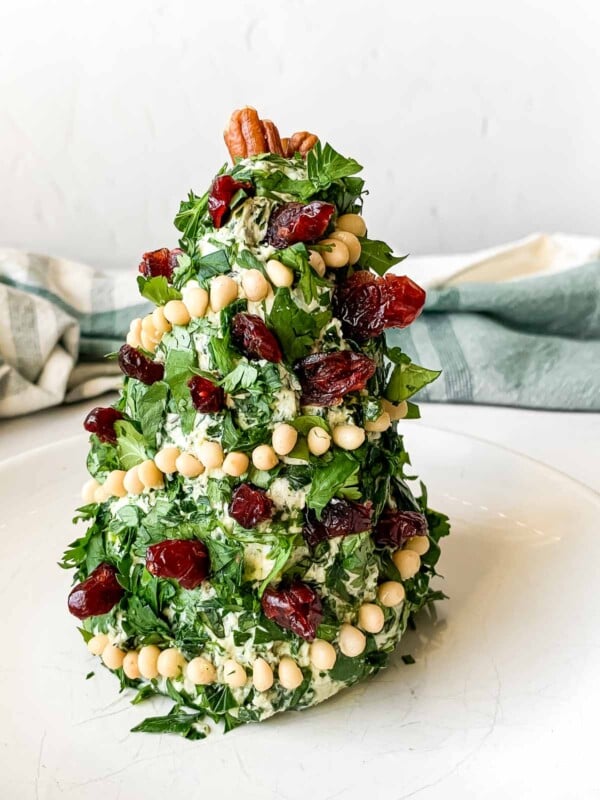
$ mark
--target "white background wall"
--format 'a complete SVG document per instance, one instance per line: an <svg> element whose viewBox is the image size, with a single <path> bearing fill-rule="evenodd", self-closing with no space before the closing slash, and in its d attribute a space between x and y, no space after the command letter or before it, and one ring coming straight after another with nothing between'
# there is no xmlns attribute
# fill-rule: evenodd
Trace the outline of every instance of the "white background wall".
<svg viewBox="0 0 600 800"><path fill-rule="evenodd" d="M0 243L63 255L108 267L134 267L142 250L176 242L171 220L190 186L201 192L226 156L220 133L231 110L248 102L287 131L308 128L363 163L372 194L365 209L372 233L414 253L473 249L539 230L600 234L600 4L595 0L389 0L247 0L185 1L127 0L0 0Z"/></svg>

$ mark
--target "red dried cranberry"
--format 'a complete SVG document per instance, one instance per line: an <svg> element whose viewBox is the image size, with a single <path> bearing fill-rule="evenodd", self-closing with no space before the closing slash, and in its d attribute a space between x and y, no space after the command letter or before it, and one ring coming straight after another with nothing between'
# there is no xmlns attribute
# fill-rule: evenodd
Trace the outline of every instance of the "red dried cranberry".
<svg viewBox="0 0 600 800"><path fill-rule="evenodd" d="M103 563L94 570L85 581L75 586L71 591L68 598L68 607L71 614L82 620L92 616L98 616L108 613L120 600L124 594L124 590L116 579L116 570L110 565Z"/></svg>
<svg viewBox="0 0 600 800"><path fill-rule="evenodd" d="M249 529L253 528L259 523L271 518L273 507L273 503L264 490L255 487L248 483L241 483L233 492L229 508L229 514L234 519L244 528Z"/></svg>
<svg viewBox="0 0 600 800"><path fill-rule="evenodd" d="M320 521L313 510L306 510L303 531L304 537L308 544L313 547L323 540L341 537L366 531L371 528L372 510L371 502L363 504L343 499L332 499L323 509Z"/></svg>
<svg viewBox="0 0 600 800"><path fill-rule="evenodd" d="M249 194L253 192L253 185L249 182L243 182L237 181L229 175L222 175L215 178L211 187L208 202L208 208L215 228L219 228L222 226L225 214L228 212L230 204L234 196L238 191L243 190Z"/></svg>
<svg viewBox="0 0 600 800"><path fill-rule="evenodd" d="M282 359L282 353L279 343L274 335L259 316L243 313L238 313L233 318L231 328L232 339L234 343L244 354L247 358L256 360L263 359L273 363L279 363Z"/></svg>
<svg viewBox="0 0 600 800"><path fill-rule="evenodd" d="M372 377L375 371L375 364L369 357L347 350L329 353L321 353L310 355L296 362L294 369L302 387L301 403L305 405L318 406L331 406L340 404L343 397L349 392L364 389L368 380Z"/></svg>
<svg viewBox="0 0 600 800"><path fill-rule="evenodd" d="M323 236L335 211L335 206L329 203L316 200L304 205L298 202L289 202L278 207L272 212L267 229L266 241L277 249L282 249L299 242L314 243Z"/></svg>
<svg viewBox="0 0 600 800"><path fill-rule="evenodd" d="M356 340L363 340L379 336L384 329L392 327L403 328L412 323L421 313L426 297L425 291L406 276L388 275L384 277L378 277L366 271L358 271L348 278L337 288L334 300L335 315L340 319L345 335Z"/></svg>
<svg viewBox="0 0 600 800"><path fill-rule="evenodd" d="M274 621L284 629L290 630L302 638L309 641L313 641L323 617L321 600L313 588L297 580L288 587L268 587L263 594L261 601L262 610L267 618Z"/></svg>
<svg viewBox="0 0 600 800"><path fill-rule="evenodd" d="M94 407L87 415L83 424L85 430L97 436L102 442L116 444L116 433L114 427L114 423L123 418L122 413L116 409L111 407Z"/></svg>
<svg viewBox="0 0 600 800"><path fill-rule="evenodd" d="M126 343L120 348L118 358L118 363L121 370L127 377L134 378L148 385L150 385L158 381L162 380L164 373L164 365L149 359L136 349Z"/></svg>
<svg viewBox="0 0 600 800"><path fill-rule="evenodd" d="M153 277L162 276L171 281L174 269L178 266L177 257L183 252L179 248L171 250L168 248L162 248L157 250L149 252L143 254L142 260L139 266L139 272L148 278Z"/></svg>
<svg viewBox="0 0 600 800"><path fill-rule="evenodd" d="M210 564L208 551L205 545L197 540L178 540L168 540L149 546L146 552L146 568L153 576L174 579L185 589L193 589L200 585L209 574Z"/></svg>
<svg viewBox="0 0 600 800"><path fill-rule="evenodd" d="M375 526L374 539L378 545L400 547L409 539L415 536L426 536L428 532L427 519L423 514L413 511L386 509L383 513Z"/></svg>
<svg viewBox="0 0 600 800"><path fill-rule="evenodd" d="M193 406L199 411L203 413L215 413L220 411L224 406L224 393L222 389L211 381L201 376L193 376L188 382Z"/></svg>

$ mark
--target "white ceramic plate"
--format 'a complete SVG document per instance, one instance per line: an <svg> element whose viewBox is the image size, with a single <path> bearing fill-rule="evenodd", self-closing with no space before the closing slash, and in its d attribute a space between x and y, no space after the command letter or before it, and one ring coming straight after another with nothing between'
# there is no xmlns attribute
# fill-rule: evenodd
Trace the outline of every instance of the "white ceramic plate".
<svg viewBox="0 0 600 800"><path fill-rule="evenodd" d="M64 546L75 537L70 521L84 476L85 440L81 437L0 464L0 631L0 798L142 799L170 796L293 800L347 798L576 798L599 797L596 729L600 704L600 596L598 589L600 497L574 481L535 462L483 442L421 426L411 427L406 438L415 469L428 481L431 502L451 515L454 534L445 541L440 568L447 579L437 582L452 598L420 617L417 633L406 638L388 670L310 711L280 715L263 724L245 726L224 737L217 732L201 742L128 733L131 727L158 707L129 705L129 696L117 695L117 682L88 654L65 605L71 576L55 566ZM415 665L403 665L400 654L413 654ZM95 679L84 680L90 670L97 670Z"/></svg>

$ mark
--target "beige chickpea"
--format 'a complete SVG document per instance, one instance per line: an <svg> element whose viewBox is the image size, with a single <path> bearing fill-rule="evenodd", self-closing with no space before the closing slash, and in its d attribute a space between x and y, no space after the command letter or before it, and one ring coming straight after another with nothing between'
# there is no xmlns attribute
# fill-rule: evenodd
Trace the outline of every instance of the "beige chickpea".
<svg viewBox="0 0 600 800"><path fill-rule="evenodd" d="M170 300L164 307L164 315L168 322L174 325L186 326L190 322L191 316L184 302L180 300Z"/></svg>
<svg viewBox="0 0 600 800"><path fill-rule="evenodd" d="M373 603L365 603L359 608L358 617L358 624L361 629L369 633L375 634L380 632L384 625L385 620L383 611L379 606Z"/></svg>
<svg viewBox="0 0 600 800"><path fill-rule="evenodd" d="M141 675L138 664L138 655L137 651L133 650L127 652L123 661L123 670L125 674L129 679L134 680L139 679Z"/></svg>
<svg viewBox="0 0 600 800"><path fill-rule="evenodd" d="M137 345L131 345L134 346L139 346L142 329L142 318L136 318L131 321L129 330L129 334L133 336L137 342Z"/></svg>
<svg viewBox="0 0 600 800"><path fill-rule="evenodd" d="M163 475L152 459L148 459L137 466L138 474L139 479L145 488L162 488L164 485Z"/></svg>
<svg viewBox="0 0 600 800"><path fill-rule="evenodd" d="M327 641L319 639L315 639L310 646L310 659L312 664L319 670L328 670L332 669L336 661L337 655L334 647Z"/></svg>
<svg viewBox="0 0 600 800"><path fill-rule="evenodd" d="M159 674L164 677L173 679L181 675L186 663L185 659L181 652L176 648L168 648L160 652L157 661L157 669Z"/></svg>
<svg viewBox="0 0 600 800"><path fill-rule="evenodd" d="M249 467L249 458L245 453L234 451L227 454L223 462L222 469L226 474L235 477L239 477L247 471Z"/></svg>
<svg viewBox="0 0 600 800"><path fill-rule="evenodd" d="M260 445L252 451L252 462L256 469L267 471L275 467L279 460L273 448L268 445Z"/></svg>
<svg viewBox="0 0 600 800"><path fill-rule="evenodd" d="M126 343L130 346L134 348L138 348L142 345L141 339L141 335L133 332L129 331L126 337Z"/></svg>
<svg viewBox="0 0 600 800"><path fill-rule="evenodd" d="M149 352L154 353L158 344L159 340L155 332L151 333L144 330L141 334L141 346Z"/></svg>
<svg viewBox="0 0 600 800"><path fill-rule="evenodd" d="M172 328L171 324L167 319L165 315L165 307L159 305L152 313L152 318L155 330L161 336L165 333L169 332Z"/></svg>
<svg viewBox="0 0 600 800"><path fill-rule="evenodd" d="M392 607L400 605L405 600L405 590L403 585L397 581L386 581L379 586L377 592L377 596L380 603L385 607Z"/></svg>
<svg viewBox="0 0 600 800"><path fill-rule="evenodd" d="M372 421L366 421L365 426L366 431L371 432L382 432L387 430L391 425L391 419L389 414L387 411L383 411L378 418Z"/></svg>
<svg viewBox="0 0 600 800"><path fill-rule="evenodd" d="M109 669L114 670L121 668L125 657L125 652L114 645L109 643L105 647L102 652L101 657L103 662Z"/></svg>
<svg viewBox="0 0 600 800"><path fill-rule="evenodd" d="M405 400L398 404L394 404L384 398L381 402L383 408L389 415L391 420L394 421L405 418L408 412L408 405Z"/></svg>
<svg viewBox="0 0 600 800"><path fill-rule="evenodd" d="M157 340L157 333L152 314L149 314L142 318L141 323L141 328L140 335L145 332L153 338Z"/></svg>
<svg viewBox="0 0 600 800"><path fill-rule="evenodd" d="M134 495L138 495L142 493L144 488L144 485L139 477L138 471L138 467L134 466L127 471L124 477L123 484L128 494Z"/></svg>
<svg viewBox="0 0 600 800"><path fill-rule="evenodd" d="M315 426L309 430L307 437L307 442L309 450L313 455L319 456L324 454L330 449L332 436L327 431L318 426Z"/></svg>
<svg viewBox="0 0 600 800"><path fill-rule="evenodd" d="M421 566L421 562L419 554L412 550L397 550L392 554L392 559L401 576L402 580L408 580L414 577L418 572Z"/></svg>
<svg viewBox="0 0 600 800"><path fill-rule="evenodd" d="M200 287L190 287L182 291L183 301L189 313L192 318L200 318L205 316L209 303L209 296L207 291Z"/></svg>
<svg viewBox="0 0 600 800"><path fill-rule="evenodd" d="M309 257L309 264L317 274L322 278L325 274L326 270L326 266L322 256L318 251L312 250L311 249Z"/></svg>
<svg viewBox="0 0 600 800"><path fill-rule="evenodd" d="M294 278L294 274L292 270L280 262L274 259L267 261L265 268L268 276L272 284L276 287L290 288L293 284Z"/></svg>
<svg viewBox="0 0 600 800"><path fill-rule="evenodd" d="M189 478L193 478L197 477L203 473L205 469L204 465L194 456L188 453L182 453L177 458L175 464L176 470L185 477Z"/></svg>
<svg viewBox="0 0 600 800"><path fill-rule="evenodd" d="M354 425L348 424L342 424L333 428L332 434L334 443L340 448L351 451L360 447L365 442L365 433L364 429Z"/></svg>
<svg viewBox="0 0 600 800"><path fill-rule="evenodd" d="M226 684L232 688L241 688L247 683L247 675L243 666L233 659L228 659L224 662L223 669L223 679Z"/></svg>
<svg viewBox="0 0 600 800"><path fill-rule="evenodd" d="M172 474L177 471L176 462L180 455L180 449L174 446L166 446L156 453L154 460L156 465L164 474Z"/></svg>
<svg viewBox="0 0 600 800"><path fill-rule="evenodd" d="M124 479L126 472L122 470L113 470L108 475L104 483L104 489L110 496L123 497L128 493L124 485Z"/></svg>
<svg viewBox="0 0 600 800"><path fill-rule="evenodd" d="M291 452L295 446L298 438L298 433L292 425L285 423L281 423L274 428L272 436L272 443L273 449L277 455L284 456Z"/></svg>
<svg viewBox="0 0 600 800"><path fill-rule="evenodd" d="M429 536L415 536L410 538L404 546L404 550L410 550L416 552L420 557L426 554L430 548Z"/></svg>
<svg viewBox="0 0 600 800"><path fill-rule="evenodd" d="M157 663L160 655L160 649L155 645L146 645L140 649L138 656L138 668L142 676L149 680L155 679L158 675Z"/></svg>
<svg viewBox="0 0 600 800"><path fill-rule="evenodd" d="M303 681L303 673L294 660L290 656L285 656L281 658L278 668L278 675L279 681L284 688L291 691L299 687Z"/></svg>
<svg viewBox="0 0 600 800"><path fill-rule="evenodd" d="M222 466L224 459L224 455L222 447L219 442L205 441L197 449L197 454L199 459L205 467L207 469L215 469Z"/></svg>
<svg viewBox="0 0 600 800"><path fill-rule="evenodd" d="M110 492L106 489L104 485L99 485L97 489L95 490L94 495L94 501L97 503L101 503L107 501L111 496Z"/></svg>
<svg viewBox="0 0 600 800"><path fill-rule="evenodd" d="M103 650L107 646L109 642L108 637L105 633L100 633L91 637L87 643L87 647L90 653L97 656L102 654Z"/></svg>
<svg viewBox="0 0 600 800"><path fill-rule="evenodd" d="M328 238L320 241L319 244L332 248L320 252L326 266L330 268L339 268L345 266L349 263L350 255L346 244L338 240Z"/></svg>
<svg viewBox="0 0 600 800"><path fill-rule="evenodd" d="M349 262L351 266L358 262L361 254L361 245L356 235L350 232L342 230L337 230L330 235L330 238L338 240L344 243L348 249L349 253Z"/></svg>
<svg viewBox="0 0 600 800"><path fill-rule="evenodd" d="M238 284L230 277L224 275L220 275L212 279L210 286L210 307L214 312L218 312L236 300L238 296Z"/></svg>
<svg viewBox="0 0 600 800"><path fill-rule="evenodd" d="M82 486L81 493L81 497L85 505L95 502L95 492L100 486L99 482L95 479L91 478Z"/></svg>
<svg viewBox="0 0 600 800"><path fill-rule="evenodd" d="M350 213L339 216L336 222L336 229L343 231L347 231L358 237L363 237L366 235L367 229L365 221L360 215Z"/></svg>
<svg viewBox="0 0 600 800"><path fill-rule="evenodd" d="M339 637L339 646L342 653L349 657L356 657L364 652L366 645L366 638L363 632L348 623L344 623L341 627Z"/></svg>
<svg viewBox="0 0 600 800"><path fill-rule="evenodd" d="M264 659L259 657L253 662L253 674L252 679L254 687L257 691L262 692L269 690L272 686L274 681L274 677L272 668Z"/></svg>
<svg viewBox="0 0 600 800"><path fill-rule="evenodd" d="M267 296L270 287L268 282L260 270L256 269L248 269L242 275L241 284L247 299L253 302L258 302L262 300Z"/></svg>
<svg viewBox="0 0 600 800"><path fill-rule="evenodd" d="M215 668L209 660L201 656L197 656L188 663L186 670L186 676L191 682L197 685L206 685L214 683L217 677Z"/></svg>

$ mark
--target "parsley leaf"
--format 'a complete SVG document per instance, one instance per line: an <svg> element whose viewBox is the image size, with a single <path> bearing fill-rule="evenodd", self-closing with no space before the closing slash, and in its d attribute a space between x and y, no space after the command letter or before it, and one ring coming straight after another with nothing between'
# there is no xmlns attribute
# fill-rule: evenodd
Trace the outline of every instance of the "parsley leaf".
<svg viewBox="0 0 600 800"><path fill-rule="evenodd" d="M322 145L318 141L313 148L308 152L306 161L308 177L318 189L325 189L333 182L342 178L354 175L362 170L362 166L352 158L346 158L337 152L328 144Z"/></svg>
<svg viewBox="0 0 600 800"><path fill-rule="evenodd" d="M413 363L405 353L398 356L399 348L392 348L387 354L396 364L392 372L384 393L386 399L394 403L399 403L415 394L426 385L437 379L442 371L430 370Z"/></svg>
<svg viewBox="0 0 600 800"><path fill-rule="evenodd" d="M137 279L139 290L142 296L157 305L165 305L168 301L181 299L181 294L177 289L170 285L164 276L157 276L149 278L139 275Z"/></svg>
<svg viewBox="0 0 600 800"><path fill-rule="evenodd" d="M236 367L221 381L221 385L224 391L231 395L237 391L251 388L256 383L259 373L258 368L244 361L240 361Z"/></svg>
<svg viewBox="0 0 600 800"><path fill-rule="evenodd" d="M385 274L391 267L403 261L408 256L394 256L391 247L382 241L376 240L372 240L359 236L361 245L361 253L358 264L365 269L371 269L381 276Z"/></svg>
<svg viewBox="0 0 600 800"><path fill-rule="evenodd" d="M127 470L141 463L147 459L146 442L143 435L137 431L135 427L129 422L125 420L117 420L114 425L115 431L117 435L117 452L121 469Z"/></svg>
<svg viewBox="0 0 600 800"><path fill-rule="evenodd" d="M176 216L174 222L176 228L183 233L183 237L189 239L194 239L203 216L205 215L208 208L208 192L201 196L196 195L191 190L188 195L188 200L181 203L179 211Z"/></svg>
<svg viewBox="0 0 600 800"><path fill-rule="evenodd" d="M306 499L307 507L313 509L319 519L325 506L346 484L358 471L359 465L355 458L344 452L336 452L332 460L327 463L318 465L314 470L310 490Z"/></svg>
<svg viewBox="0 0 600 800"><path fill-rule="evenodd" d="M187 713L180 710L180 705L175 705L169 714L162 716L149 717L131 729L131 732L160 733L171 733L178 734L188 739L196 740L205 738L206 734L198 730L195 726L200 721L206 716L204 712Z"/></svg>
<svg viewBox="0 0 600 800"><path fill-rule="evenodd" d="M279 288L276 293L272 308L269 317L269 322L275 333L282 347L286 359L290 364L308 354L311 350L321 330L331 320L331 311L308 313L297 306L288 288Z"/></svg>

